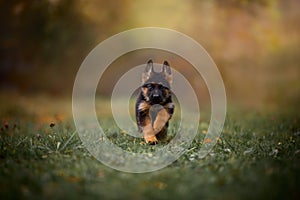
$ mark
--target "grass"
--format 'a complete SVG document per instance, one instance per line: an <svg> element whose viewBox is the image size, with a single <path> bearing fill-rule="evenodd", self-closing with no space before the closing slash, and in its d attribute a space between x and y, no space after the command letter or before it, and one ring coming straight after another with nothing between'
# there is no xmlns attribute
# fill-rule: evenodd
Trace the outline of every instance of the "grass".
<svg viewBox="0 0 300 200"><path fill-rule="evenodd" d="M71 120L63 120L50 127L50 122L39 125L27 122L22 119L12 119L2 124L0 134L0 199L133 199L288 199L299 199L300 173L300 134L299 115L285 114L268 114L250 113L246 114L236 113L229 114L222 134L217 144L209 155L203 159L198 159L198 151L202 145L208 122L202 121L198 134L187 152L175 162L163 169L155 172L142 174L133 174L120 172L107 167L92 157L82 144L79 138ZM162 146L145 146L141 139L133 140L130 136L109 128L107 132L110 140L124 149L138 151L149 148L153 150Z"/></svg>

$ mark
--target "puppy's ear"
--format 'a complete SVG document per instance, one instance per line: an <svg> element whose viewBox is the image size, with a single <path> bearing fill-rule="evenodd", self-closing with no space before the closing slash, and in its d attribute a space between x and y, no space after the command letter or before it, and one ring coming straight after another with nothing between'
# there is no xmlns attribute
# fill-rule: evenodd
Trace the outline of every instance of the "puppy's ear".
<svg viewBox="0 0 300 200"><path fill-rule="evenodd" d="M172 76L171 69L168 62L166 61L165 60L163 64L163 68L162 72L165 78L169 83L171 86L172 82Z"/></svg>
<svg viewBox="0 0 300 200"><path fill-rule="evenodd" d="M147 63L147 64L142 77L142 82L144 83L152 76L154 72L153 67L153 62L151 58Z"/></svg>

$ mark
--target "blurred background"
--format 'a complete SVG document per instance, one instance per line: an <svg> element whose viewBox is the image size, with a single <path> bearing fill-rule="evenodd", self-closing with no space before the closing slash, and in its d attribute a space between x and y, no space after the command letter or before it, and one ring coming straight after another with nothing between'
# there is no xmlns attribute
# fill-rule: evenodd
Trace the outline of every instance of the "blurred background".
<svg viewBox="0 0 300 200"><path fill-rule="evenodd" d="M53 102L47 101L39 96L57 99L67 99L70 103L74 79L82 61L93 48L102 41L115 34L133 28L151 26L174 29L190 36L200 43L205 48L217 65L222 75L225 84L229 106L246 108L283 110L287 109L299 109L300 91L300 0L224 0L220 1L176 0L153 1L141 0L137 1L131 0L114 1L94 0L0 0L0 87L2 107L6 103L16 104L20 101L35 110L34 104L31 98L35 97L42 107L51 110ZM136 60L135 64L144 64L146 57L154 52L143 51L138 58L130 54L127 59ZM101 95L109 95L113 85L103 80L101 87ZM181 63L176 65L185 70L185 75L192 79L198 75ZM116 76L106 75L117 79L121 74L120 69L111 67L109 73ZM206 89L195 81L193 85L197 90L200 98ZM22 106L6 112L12 114L20 113ZM124 58L120 58L117 63L131 63ZM176 59L169 55L170 63L176 63ZM203 98L205 101L210 98Z"/></svg>

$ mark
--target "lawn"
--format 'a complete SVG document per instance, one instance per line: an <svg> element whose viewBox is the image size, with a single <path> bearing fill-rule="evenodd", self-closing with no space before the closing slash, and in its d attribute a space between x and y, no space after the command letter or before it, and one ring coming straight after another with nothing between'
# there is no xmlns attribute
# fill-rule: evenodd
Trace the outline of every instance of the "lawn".
<svg viewBox="0 0 300 200"><path fill-rule="evenodd" d="M71 119L59 119L52 124L47 118L41 121L26 120L29 116L15 113L21 112L15 109L5 113L17 116L8 118L2 121L0 133L0 199L144 199L300 199L300 135L299 114L262 112L229 112L222 134L212 152L203 159L199 159L198 152L202 144L207 129L208 121L202 118L198 133L192 144L184 155L164 169L150 173L138 174L119 172L104 165L90 155L81 142ZM106 133L111 141L125 149L138 151L145 149L154 151L164 145L149 146L144 144L142 139L134 139L130 136L117 130L107 129Z"/></svg>

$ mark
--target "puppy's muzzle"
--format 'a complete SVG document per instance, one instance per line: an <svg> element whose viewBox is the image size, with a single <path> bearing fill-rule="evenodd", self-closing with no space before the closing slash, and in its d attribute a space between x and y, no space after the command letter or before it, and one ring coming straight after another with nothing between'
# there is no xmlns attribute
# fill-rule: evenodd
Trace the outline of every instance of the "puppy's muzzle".
<svg viewBox="0 0 300 200"><path fill-rule="evenodd" d="M152 103L157 104L161 102L162 101L161 94L160 96L158 92L155 92L151 97Z"/></svg>

